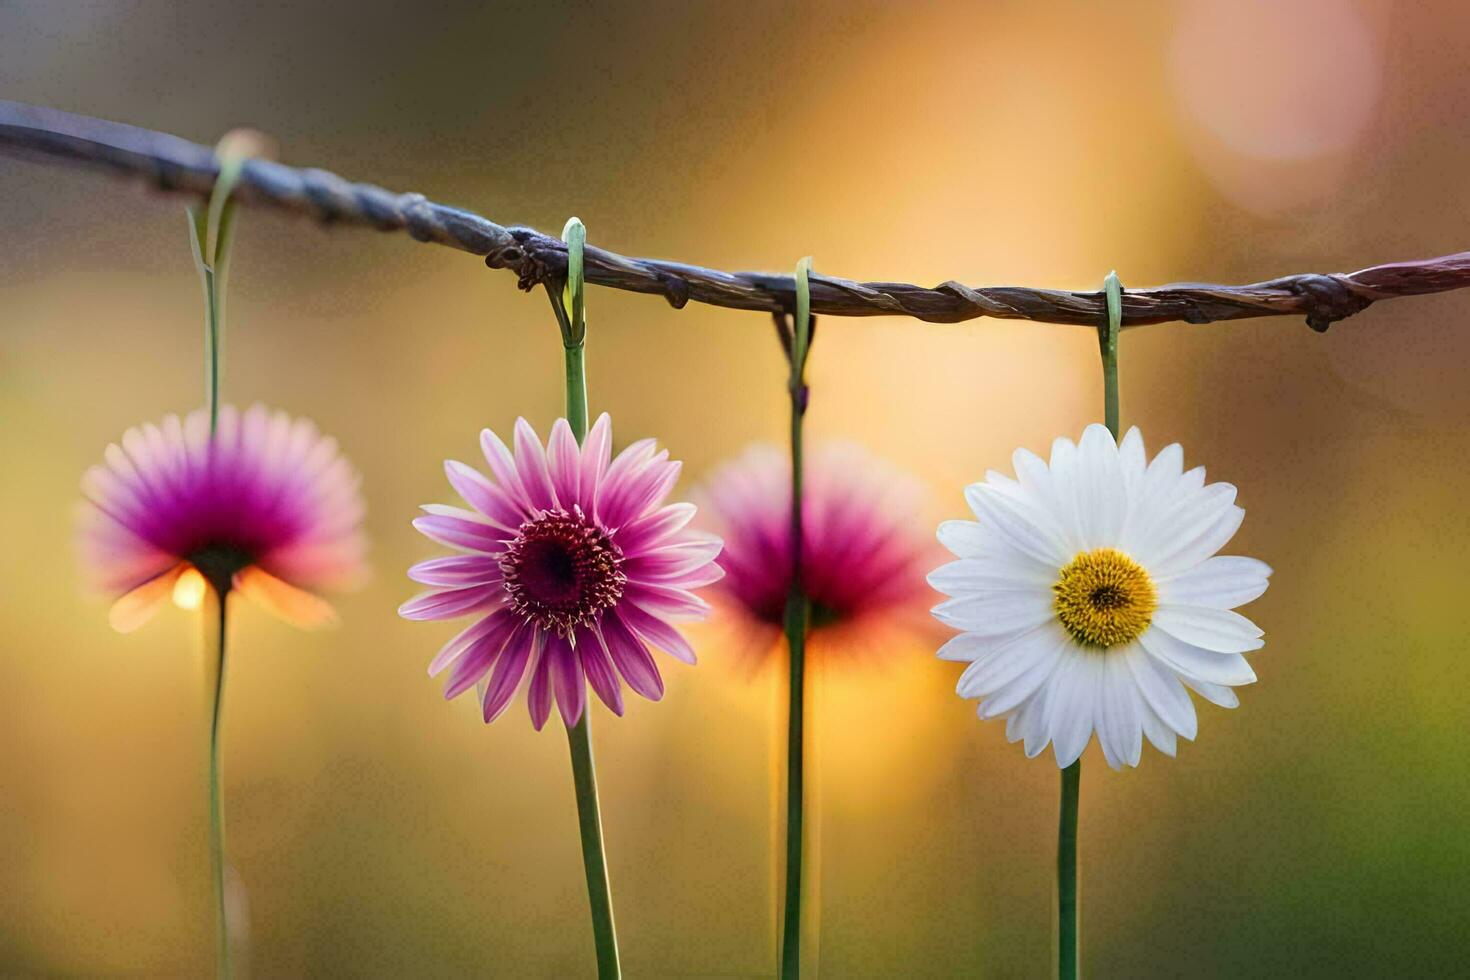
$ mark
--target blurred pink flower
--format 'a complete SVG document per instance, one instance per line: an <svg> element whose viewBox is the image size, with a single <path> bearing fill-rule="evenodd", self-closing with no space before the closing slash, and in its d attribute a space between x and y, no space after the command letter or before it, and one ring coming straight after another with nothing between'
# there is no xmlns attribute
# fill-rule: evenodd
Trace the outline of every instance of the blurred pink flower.
<svg viewBox="0 0 1470 980"><path fill-rule="evenodd" d="M926 612L935 597L924 578L937 550L915 517L923 501L921 485L855 444L830 444L807 454L804 467L803 506L803 580L811 604L809 650L818 655L858 656L891 652L893 646L934 632ZM715 471L701 494L710 526L720 532L726 545L718 561L727 574L715 594L727 622L737 633L736 644L763 659L781 648L784 607L791 582L790 465L786 452L770 445L756 445Z"/></svg>
<svg viewBox="0 0 1470 980"><path fill-rule="evenodd" d="M255 405L243 413L224 405L212 440L205 409L129 429L83 477L79 549L87 576L98 589L119 597L108 616L115 629L128 632L144 624L172 596L182 606L198 606L207 585L221 594L238 589L290 623L321 626L335 619L332 608L313 591L350 586L364 575L365 540L359 529L364 510L356 475L332 439L322 436L313 423Z"/></svg>
<svg viewBox="0 0 1470 980"><path fill-rule="evenodd" d="M429 538L464 553L422 562L409 569L410 578L434 588L402 605L400 615L413 620L437 620L484 614L443 647L428 668L431 677L449 668L447 699L477 685L486 723L504 711L529 672L528 703L532 723L539 731L549 716L554 697L567 727L582 719L588 684L615 714L623 713L622 681L650 701L662 698L664 682L648 648L652 645L687 663L695 663L694 650L671 622L703 618L710 607L690 590L715 582L723 573L713 561L722 546L715 536L686 529L696 510L691 503L662 504L681 471L651 439L639 440L611 459L611 422L604 413L579 447L565 418L554 423L546 448L524 418L516 422L513 454L491 430L481 432L481 445L495 482L463 463L447 461L448 481L474 510L428 504L413 525Z"/></svg>

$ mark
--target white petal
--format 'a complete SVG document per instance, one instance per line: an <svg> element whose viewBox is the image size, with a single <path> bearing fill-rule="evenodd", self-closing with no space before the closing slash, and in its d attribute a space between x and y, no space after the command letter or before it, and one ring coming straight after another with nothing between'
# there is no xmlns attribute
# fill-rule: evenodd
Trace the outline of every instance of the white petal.
<svg viewBox="0 0 1470 980"><path fill-rule="evenodd" d="M1176 483L1175 490L1171 491L1171 495L1184 496L1200 490L1205 486L1205 470L1204 466L1198 466L1182 474Z"/></svg>
<svg viewBox="0 0 1470 980"><path fill-rule="evenodd" d="M1221 653L1203 649L1177 639L1161 629L1148 629L1138 640L1147 652L1182 676L1220 685L1237 686L1255 682L1256 676L1246 659L1237 653Z"/></svg>
<svg viewBox="0 0 1470 980"><path fill-rule="evenodd" d="M1173 443L1161 450L1148 465L1145 475L1144 489L1147 494L1154 494L1173 487L1183 473L1183 451L1179 443Z"/></svg>
<svg viewBox="0 0 1470 980"><path fill-rule="evenodd" d="M1161 510L1172 500L1182 469L1182 448L1176 443L1165 447L1147 466L1137 486L1131 489L1129 511L1119 538L1122 549L1135 556L1140 553L1151 529Z"/></svg>
<svg viewBox="0 0 1470 980"><path fill-rule="evenodd" d="M1089 550L1116 544L1128 510L1117 447L1110 432L1105 426L1095 423L1086 427L1080 444L1076 476L1072 485L1079 517L1083 546Z"/></svg>
<svg viewBox="0 0 1470 980"><path fill-rule="evenodd" d="M1211 515L1208 520L1195 524L1191 531L1180 533L1173 543L1160 549L1152 563L1145 563L1160 577L1176 575L1201 563L1221 550L1237 532L1245 516L1244 510L1237 506L1228 506ZM1230 485L1216 484L1206 488L1202 493L1208 493L1218 487ZM1229 487L1233 499L1234 487Z"/></svg>
<svg viewBox="0 0 1470 980"><path fill-rule="evenodd" d="M966 558L947 563L929 574L926 580L934 589L947 595L958 595L966 592L987 590L1010 591L1050 587L1056 578L1056 574L1048 574L1032 563L1009 562L1002 558Z"/></svg>
<svg viewBox="0 0 1470 980"><path fill-rule="evenodd" d="M1120 655L1124 657L1147 704L1164 724L1178 734L1192 740L1197 732L1197 719L1192 702L1177 676L1151 657L1135 643L1124 651L1110 651L1110 655Z"/></svg>
<svg viewBox="0 0 1470 980"><path fill-rule="evenodd" d="M1049 742L1049 737L1044 724L1044 709L1047 687L1043 686L1029 699L1007 717L1006 730L1006 737L1009 742L1024 741L1025 756L1032 758L1039 754Z"/></svg>
<svg viewBox="0 0 1470 980"><path fill-rule="evenodd" d="M1050 470L1045 460L1026 449L1018 449L1013 453L1012 461L1021 490L1032 497L1038 506L1051 515L1057 528L1061 531L1069 554L1082 550L1080 537L1076 534L1070 499L1059 492L1057 481Z"/></svg>
<svg viewBox="0 0 1470 980"><path fill-rule="evenodd" d="M1070 538L1077 543L1079 550L1083 550L1085 540L1077 506L1077 494L1073 485L1077 482L1078 456L1078 447L1068 439L1060 437L1053 442L1049 465L1053 490L1058 510L1058 516L1067 530Z"/></svg>
<svg viewBox="0 0 1470 980"><path fill-rule="evenodd" d="M1176 575L1156 581L1160 601L1170 604L1195 605L1218 609L1231 609L1250 602L1265 592L1272 569L1267 564L1253 558L1232 556L1214 556Z"/></svg>
<svg viewBox="0 0 1470 980"><path fill-rule="evenodd" d="M947 600L933 608L933 615L942 622L957 629L992 637L1035 627L1053 617L1052 598L1049 590L1036 589L1028 592L989 592L969 594Z"/></svg>
<svg viewBox="0 0 1470 980"><path fill-rule="evenodd" d="M981 557L984 553L984 545L985 537L979 524L973 521L950 520L940 523L937 532L938 542L958 557Z"/></svg>
<svg viewBox="0 0 1470 980"><path fill-rule="evenodd" d="M1234 504L1235 488L1228 484L1215 484L1198 491L1166 493L1150 499L1147 510L1141 510L1133 515L1125 548L1156 575L1166 574L1161 567L1166 561L1200 537Z"/></svg>
<svg viewBox="0 0 1470 980"><path fill-rule="evenodd" d="M1028 698L1045 682L1071 641L1060 627L1048 624L1013 639L984 659L976 659L960 678L956 691L963 697L986 699L980 710L980 718L987 719L997 717L1011 711Z"/></svg>
<svg viewBox="0 0 1470 980"><path fill-rule="evenodd" d="M1161 605L1153 615L1152 625L1186 643L1221 653L1241 653L1259 649L1263 646L1262 631L1249 620L1239 614L1226 610L1211 609L1203 606Z"/></svg>
<svg viewBox="0 0 1470 980"><path fill-rule="evenodd" d="M1239 699L1234 690L1229 687L1207 682L1181 675L1180 679L1188 687L1212 703L1228 709L1232 709L1239 706Z"/></svg>
<svg viewBox="0 0 1470 980"><path fill-rule="evenodd" d="M1099 743L1109 764L1115 769L1120 769L1123 765L1136 766L1140 760L1142 743L1141 696L1129 668L1122 658L1104 655L1101 687L1096 722Z"/></svg>
<svg viewBox="0 0 1470 980"><path fill-rule="evenodd" d="M993 639L970 633L962 633L953 637L943 644L937 652L938 658L953 661L972 661L994 649L996 643Z"/></svg>
<svg viewBox="0 0 1470 980"><path fill-rule="evenodd" d="M1058 768L1066 768L1079 758L1092 735L1095 705L1099 688L1103 655L1073 647L1064 654L1051 682L1046 715Z"/></svg>
<svg viewBox="0 0 1470 980"><path fill-rule="evenodd" d="M974 484L966 489L965 495L983 527L993 528L1011 547L1041 563L1061 567L1071 556L1067 542L1051 515L1016 495L991 484Z"/></svg>
<svg viewBox="0 0 1470 980"><path fill-rule="evenodd" d="M1177 735L1159 717L1146 701L1140 700L1140 718L1144 735L1158 750L1171 757L1177 754Z"/></svg>
<svg viewBox="0 0 1470 980"><path fill-rule="evenodd" d="M1130 500L1135 499L1141 488L1147 466L1147 462L1144 441L1138 428L1135 426L1128 429L1119 445L1119 460L1124 486Z"/></svg>

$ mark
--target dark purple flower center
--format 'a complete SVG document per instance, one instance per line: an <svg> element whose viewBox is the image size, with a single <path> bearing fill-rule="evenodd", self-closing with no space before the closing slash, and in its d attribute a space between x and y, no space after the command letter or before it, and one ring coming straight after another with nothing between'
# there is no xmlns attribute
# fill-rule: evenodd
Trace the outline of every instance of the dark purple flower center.
<svg viewBox="0 0 1470 980"><path fill-rule="evenodd" d="M207 545L191 551L187 556L188 560L210 583L219 595L227 594L232 586L234 574L254 563L254 559L248 551L233 545L221 543Z"/></svg>
<svg viewBox="0 0 1470 980"><path fill-rule="evenodd" d="M571 512L546 513L523 523L499 563L511 609L542 629L569 636L576 625L591 625L604 610L616 604L621 597L627 580L621 569L623 554L603 530L588 520L578 507Z"/></svg>

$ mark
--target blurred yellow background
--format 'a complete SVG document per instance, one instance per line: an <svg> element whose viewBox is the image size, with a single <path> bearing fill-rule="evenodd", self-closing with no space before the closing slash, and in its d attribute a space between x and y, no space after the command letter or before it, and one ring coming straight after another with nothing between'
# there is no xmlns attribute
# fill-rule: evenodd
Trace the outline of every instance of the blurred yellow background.
<svg viewBox="0 0 1470 980"><path fill-rule="evenodd" d="M555 232L575 212L599 246L730 269L788 269L801 254L848 278L1095 288L1111 268L1131 287L1180 280L1239 282L1442 254L1470 247L1470 12L1460 3L1197 1L1147 4L619 3L394 4L50 3L0 4L0 95L213 141L232 126L255 125L279 139L282 157ZM1297 319L1139 328L1122 339L1123 420L1238 486L1248 519L1231 549L1273 564L1273 588L1247 612L1268 634L1238 711L1201 704L1200 740L1117 775L1090 749L1082 786L1083 963L1095 976L1450 975L1463 969L1470 816L1465 604L1470 435L1470 292L1385 303L1318 336ZM586 976L593 964L566 746L556 723L534 734L520 706L487 729L466 699L445 705L424 667L453 627L400 621L407 565L437 550L408 526L420 503L450 499L440 461L474 458L478 430L527 415L543 432L562 404L559 341L547 304L469 255L249 209L238 223L225 396L313 417L364 473L376 579L339 603L344 625L329 635L301 635L246 606L237 617L226 718L227 844L250 901L249 963L255 976ZM129 637L108 631L104 603L80 593L70 540L79 476L127 426L200 403L200 299L180 201L94 175L0 157L0 975L189 976L211 971L203 669L190 616L174 609ZM952 692L959 670L917 647L859 671L824 668L816 684L820 862L815 952L826 977L1043 976L1051 970L1057 773L1049 758L1029 761ZM767 977L775 970L774 792L781 723L779 671L750 678L732 654L708 646L693 670L666 660L667 698L593 719L623 957L629 977ZM825 319L813 353L810 437L857 439L921 477L933 495L923 525L963 513L961 486L1101 414L1095 335L1076 326ZM784 435L784 366L767 317L593 289L588 362L593 409L612 412L620 442L652 434L687 463L680 494L750 441Z"/></svg>

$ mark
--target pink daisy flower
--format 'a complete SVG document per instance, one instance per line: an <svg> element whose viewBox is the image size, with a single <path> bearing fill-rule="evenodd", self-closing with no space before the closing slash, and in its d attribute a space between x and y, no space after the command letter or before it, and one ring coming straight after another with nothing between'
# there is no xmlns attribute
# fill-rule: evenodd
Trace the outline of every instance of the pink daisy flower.
<svg viewBox="0 0 1470 980"><path fill-rule="evenodd" d="M804 466L803 507L803 580L811 604L809 650L819 654L857 655L882 652L906 638L921 638L933 630L926 613L935 596L924 579L936 549L913 516L922 506L923 492L918 483L854 444L830 444L807 454ZM764 658L781 648L784 609L791 582L790 462L785 450L758 444L718 469L700 495L712 527L725 539L719 563L726 573L715 596L741 635L738 644Z"/></svg>
<svg viewBox="0 0 1470 980"><path fill-rule="evenodd" d="M222 597L233 590L249 596L283 619L304 626L321 626L335 619L333 609L313 592L350 586L364 576L365 540L359 528L365 510L356 475L332 439L322 436L313 423L255 405L242 414L232 406L222 406L213 440L205 409L129 429L82 478L83 503L78 543L85 571L95 588L118 597L108 616L114 628L127 633L145 623L172 596L180 606L197 607L210 586Z"/></svg>
<svg viewBox="0 0 1470 980"><path fill-rule="evenodd" d="M692 503L663 504L681 469L646 438L611 458L611 422L604 413L579 447L565 418L554 423L546 448L524 418L516 421L513 452L489 429L482 431L481 446L495 481L470 466L451 460L444 464L450 484L474 510L428 504L413 525L429 538L463 553L421 562L408 570L411 579L433 588L401 606L400 615L413 620L444 620L477 613L482 617L449 641L428 666L431 677L449 669L446 699L477 685L484 721L491 722L505 710L524 678L529 677L527 700L532 723L539 730L547 720L554 699L568 728L581 721L588 684L615 714L623 713L622 681L647 700L661 699L664 683L648 648L655 647L688 664L696 662L692 647L672 622L704 618L709 605L690 591L719 579L719 538L685 528L696 511Z"/></svg>

